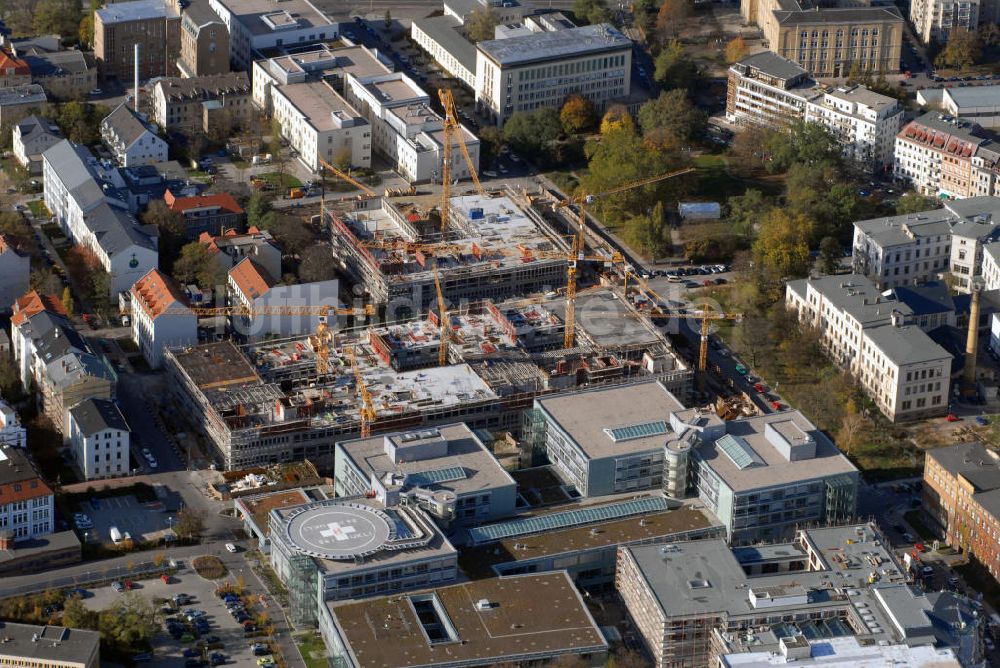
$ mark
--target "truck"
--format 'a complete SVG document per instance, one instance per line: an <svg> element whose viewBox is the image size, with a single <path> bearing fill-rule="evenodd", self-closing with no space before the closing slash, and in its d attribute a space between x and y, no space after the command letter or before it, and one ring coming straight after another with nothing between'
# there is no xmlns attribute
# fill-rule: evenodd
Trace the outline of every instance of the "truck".
<svg viewBox="0 0 1000 668"><path fill-rule="evenodd" d="M306 195L302 189L303 188L296 187L289 189L288 196L289 199L297 199L302 198Z"/></svg>
<svg viewBox="0 0 1000 668"><path fill-rule="evenodd" d="M268 153L260 155L255 155L251 160L251 165L263 165L270 164L272 160L272 154Z"/></svg>

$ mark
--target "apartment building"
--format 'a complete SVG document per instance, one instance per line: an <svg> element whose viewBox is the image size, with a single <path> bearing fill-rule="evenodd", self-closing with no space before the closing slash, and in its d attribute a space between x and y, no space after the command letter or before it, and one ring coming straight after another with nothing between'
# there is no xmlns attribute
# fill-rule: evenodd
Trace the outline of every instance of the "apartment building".
<svg viewBox="0 0 1000 668"><path fill-rule="evenodd" d="M165 348L192 345L198 343L197 318L187 305L184 295L172 279L157 269L152 269L130 288L132 310L131 315L132 337L150 368L157 369L161 364Z"/></svg>
<svg viewBox="0 0 1000 668"><path fill-rule="evenodd" d="M7 49L0 48L0 88L17 87L32 83L32 72L28 63Z"/></svg>
<svg viewBox="0 0 1000 668"><path fill-rule="evenodd" d="M656 668L711 666L809 665L865 665L842 642L874 652L870 665L899 662L901 656L931 661L911 665L981 665L983 622L973 612L972 600L948 591L925 593L911 584L911 576L893 553L890 542L876 525L870 524L798 529L791 541L735 548L718 539L621 547L615 586ZM765 654L762 664L740 661L746 653Z"/></svg>
<svg viewBox="0 0 1000 668"><path fill-rule="evenodd" d="M9 312L18 298L28 292L30 275L30 255L18 249L13 243L12 239L6 235L0 234L0 312Z"/></svg>
<svg viewBox="0 0 1000 668"><path fill-rule="evenodd" d="M21 166L28 170L30 174L35 175L42 173L42 161L41 156L43 152L63 139L62 134L57 125L44 118L32 115L14 124L12 132L12 150L15 158Z"/></svg>
<svg viewBox="0 0 1000 668"><path fill-rule="evenodd" d="M996 193L978 191L979 174L972 161L980 149L990 142L990 136L980 128L958 119L948 119L936 112L929 112L906 124L897 134L895 144L894 177L906 183L923 194L944 199L970 197L978 195L992 195Z"/></svg>
<svg viewBox="0 0 1000 668"><path fill-rule="evenodd" d="M104 78L115 78L129 85L133 80L135 72L135 46L139 47L139 80L162 76L175 76L177 72L176 64L180 53L180 15L175 5L168 0L133 0L128 2L111 3L97 10L94 17L94 51L100 76Z"/></svg>
<svg viewBox="0 0 1000 668"><path fill-rule="evenodd" d="M826 3L813 2L809 0L741 0L741 14L746 21L760 27L763 33L765 46L778 55L793 61L817 77L846 77L853 71L893 73L898 71L905 20L895 6L853 3L848 0Z"/></svg>
<svg viewBox="0 0 1000 668"><path fill-rule="evenodd" d="M204 233L213 236L222 235L228 231L237 232L245 227L245 212L229 193L217 193L183 197L176 196L168 189L164 195L164 202L171 211L181 214L184 220L184 237L190 241L198 240Z"/></svg>
<svg viewBox="0 0 1000 668"><path fill-rule="evenodd" d="M411 183L428 182L440 182L445 157L444 120L431 106L429 96L409 77L399 72L361 79L352 75L347 75L346 98L369 122L375 151L387 158L397 172ZM462 180L471 178L470 170L459 145L459 137L452 137L451 156L452 179ZM478 138L464 126L460 126L461 139L465 144L473 168L478 172L480 147Z"/></svg>
<svg viewBox="0 0 1000 668"><path fill-rule="evenodd" d="M105 399L89 398L70 408L67 414L66 434L69 441L70 450L79 469L87 480L125 476L130 474L130 429L116 402Z"/></svg>
<svg viewBox="0 0 1000 668"><path fill-rule="evenodd" d="M278 285L277 280L251 257L246 257L230 270L228 276L229 299L232 305L241 306L249 311L274 309L282 307L315 307L326 305L335 308L339 305L338 292L339 282L334 280L292 285ZM321 321L321 316L311 314L249 313L245 315L233 315L230 320L230 326L233 332L244 339L256 341L268 337L286 337L313 334Z"/></svg>
<svg viewBox="0 0 1000 668"><path fill-rule="evenodd" d="M953 29L962 28L972 32L977 30L980 20L980 0L914 0L910 5L909 17L917 37L925 44L935 41L945 43Z"/></svg>
<svg viewBox="0 0 1000 668"><path fill-rule="evenodd" d="M23 449L27 447L27 435L26 430L22 425L17 413L6 401L0 400L0 445L13 447Z"/></svg>
<svg viewBox="0 0 1000 668"><path fill-rule="evenodd" d="M229 31L230 60L234 70L249 72L257 53L269 49L298 46L319 42L333 41L339 37L338 23L331 20L307 0L287 0L277 3L267 0L209 0L209 4Z"/></svg>
<svg viewBox="0 0 1000 668"><path fill-rule="evenodd" d="M461 31L464 25L463 20L447 12L446 8L446 15L416 19L411 23L411 39L431 56L446 71L464 83L471 89L475 90L476 84L477 49L475 45L466 39Z"/></svg>
<svg viewBox="0 0 1000 668"><path fill-rule="evenodd" d="M564 572L532 574L482 580L360 602L324 605L320 609L319 629L334 662L344 668L359 668L375 665L403 667L425 665L471 666L500 666L572 661L574 665L597 668L608 664L608 643L591 615L582 597ZM497 608L507 611L508 632L499 637L489 628ZM374 617L392 621L388 628L379 629L365 621ZM447 661L442 661L437 646L441 642L450 648ZM393 642L379 642L383 630L392 632Z"/></svg>
<svg viewBox="0 0 1000 668"><path fill-rule="evenodd" d="M764 51L748 57L730 66L728 73L726 115L729 122L741 125L754 125L773 128L780 128L805 117L807 102L820 92L816 83L805 69L788 59L769 51Z"/></svg>
<svg viewBox="0 0 1000 668"><path fill-rule="evenodd" d="M983 247L999 238L1000 228L994 219L1000 220L1000 197L973 197L962 200L945 200L941 209L855 222L853 261L854 271L867 277L880 289L917 284L938 278L949 273L954 277L956 290L969 292L972 279L982 273Z"/></svg>
<svg viewBox="0 0 1000 668"><path fill-rule="evenodd" d="M97 86L98 71L91 54L76 49L47 52L37 51L23 55L31 70L32 82L41 86L47 95L56 100L68 100L82 98Z"/></svg>
<svg viewBox="0 0 1000 668"><path fill-rule="evenodd" d="M230 40L228 28L211 6L210 0L190 0L181 10L180 57L176 64L181 77L191 78L228 73L230 69Z"/></svg>
<svg viewBox="0 0 1000 668"><path fill-rule="evenodd" d="M476 47L476 108L489 115L497 125L502 125L516 111L532 111L542 107L559 108L570 93L578 93L591 100L600 112L613 100L626 97L631 93L632 41L608 23L537 33L481 42Z"/></svg>
<svg viewBox="0 0 1000 668"><path fill-rule="evenodd" d="M382 504L392 505L399 499L406 499L408 503L418 505L443 526L472 526L514 515L517 503L517 485L475 433L463 422L415 431L397 432L378 436L337 442L335 453L335 487L338 496L362 496L372 491Z"/></svg>
<svg viewBox="0 0 1000 668"><path fill-rule="evenodd" d="M5 622L3 626L4 643L0 647L0 665L30 668L100 668L100 634L95 631L72 629L51 625L34 625Z"/></svg>
<svg viewBox="0 0 1000 668"><path fill-rule="evenodd" d="M166 162L168 155L168 144L148 127L142 118L130 107L128 102L123 102L102 120L100 127L102 142L110 151L119 165L123 167L133 167Z"/></svg>
<svg viewBox="0 0 1000 668"><path fill-rule="evenodd" d="M0 87L0 126L10 127L32 113L36 113L47 103L48 99L44 90L39 84L29 84L15 87Z"/></svg>
<svg viewBox="0 0 1000 668"><path fill-rule="evenodd" d="M366 119L326 81L309 81L271 88L271 95L274 120L280 123L282 135L299 154L298 159L313 172L319 172L321 159L329 163L347 163L352 167L366 168L371 166L372 127Z"/></svg>
<svg viewBox="0 0 1000 668"><path fill-rule="evenodd" d="M40 294L35 290L31 290L18 298L13 305L11 320L11 352L17 364L18 377L23 388L29 388L32 379L31 358L31 339L26 336L28 330L24 330L25 337L19 328L33 315L45 311L65 316L66 312L58 295L50 294L46 295Z"/></svg>
<svg viewBox="0 0 1000 668"><path fill-rule="evenodd" d="M996 578L1000 579L1000 462L997 450L977 442L971 442L930 449L926 453L923 477L923 507L926 513L935 520L945 541L959 550L975 557Z"/></svg>
<svg viewBox="0 0 1000 668"><path fill-rule="evenodd" d="M0 529L16 543L41 537L53 533L55 529L54 504L54 493L42 479L29 458L25 450L7 445L1 445L0 453Z"/></svg>
<svg viewBox="0 0 1000 668"><path fill-rule="evenodd" d="M248 76L244 71L186 78L166 78L158 80L153 89L153 119L164 130L190 133L205 132L222 133L247 122L251 114L257 113L251 102L251 88ZM214 123L222 123L223 127L217 129Z"/></svg>
<svg viewBox="0 0 1000 668"><path fill-rule="evenodd" d="M821 124L832 132L841 144L845 158L857 164L880 172L894 164L894 150L897 134L902 123L904 109L896 99L874 92L861 85L856 85L825 92L809 100L805 110L805 121Z"/></svg>
<svg viewBox="0 0 1000 668"><path fill-rule="evenodd" d="M919 326L907 323L913 311L893 297L886 297L864 276L853 274L790 281L786 286L786 308L795 312L803 325L815 328L820 334L822 344L830 359L849 372L891 421L901 421L946 414L949 401L952 356L928 336Z"/></svg>

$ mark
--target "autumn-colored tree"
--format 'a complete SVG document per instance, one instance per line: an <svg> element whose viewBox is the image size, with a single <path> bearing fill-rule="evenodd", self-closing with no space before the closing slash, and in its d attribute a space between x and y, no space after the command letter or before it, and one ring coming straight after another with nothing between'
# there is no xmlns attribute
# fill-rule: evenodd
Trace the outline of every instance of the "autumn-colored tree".
<svg viewBox="0 0 1000 668"><path fill-rule="evenodd" d="M69 286L67 286L63 289L61 301L65 311L68 316L72 317L74 309L73 308L74 304L72 294Z"/></svg>
<svg viewBox="0 0 1000 668"><path fill-rule="evenodd" d="M494 39L496 26L501 22L498 14L492 6L485 6L475 10L470 14L465 23L467 37L471 42L476 43Z"/></svg>
<svg viewBox="0 0 1000 668"><path fill-rule="evenodd" d="M727 62L731 64L739 61L746 57L748 52L748 48L746 43L742 36L737 36L726 43L725 52L725 57Z"/></svg>
<svg viewBox="0 0 1000 668"><path fill-rule="evenodd" d="M963 28L954 28L950 32L947 44L934 61L938 67L953 67L963 69L977 62L981 54L982 49L977 35Z"/></svg>
<svg viewBox="0 0 1000 668"><path fill-rule="evenodd" d="M560 121L564 132L568 134L574 134L586 132L592 129L596 122L596 110L593 103L589 99L577 94L571 94L566 99L560 113Z"/></svg>
<svg viewBox="0 0 1000 668"><path fill-rule="evenodd" d="M785 209L775 208L770 211L761 224L757 238L752 247L754 258L757 263L763 279L772 285L790 277L807 276L811 262L808 240L812 232L813 221L801 213L791 212Z"/></svg>
<svg viewBox="0 0 1000 668"><path fill-rule="evenodd" d="M624 129L634 133L635 129L635 124L628 110L624 105L617 104L609 107L601 120L600 129L601 135L607 135L612 132L617 130Z"/></svg>
<svg viewBox="0 0 1000 668"><path fill-rule="evenodd" d="M692 8L691 0L663 0L657 15L656 24L656 33L661 43L665 43L678 37L683 21L690 15Z"/></svg>

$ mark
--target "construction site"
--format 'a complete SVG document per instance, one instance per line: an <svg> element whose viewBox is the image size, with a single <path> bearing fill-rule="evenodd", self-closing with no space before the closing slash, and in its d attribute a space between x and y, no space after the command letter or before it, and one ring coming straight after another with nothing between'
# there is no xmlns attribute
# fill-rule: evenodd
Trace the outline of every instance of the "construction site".
<svg viewBox="0 0 1000 668"><path fill-rule="evenodd" d="M405 215L386 198L376 197L353 200L339 211L327 210L325 222L329 227L336 257L348 275L358 282L372 302L386 305L388 314L398 315L402 310L417 314L433 303L435 295L434 264L439 272L441 286L448 300L455 303L465 300L499 299L552 290L565 285L570 244L540 215L531 209L522 209L507 195L489 196L476 194L449 198L446 230L427 227L428 216L415 211Z"/></svg>

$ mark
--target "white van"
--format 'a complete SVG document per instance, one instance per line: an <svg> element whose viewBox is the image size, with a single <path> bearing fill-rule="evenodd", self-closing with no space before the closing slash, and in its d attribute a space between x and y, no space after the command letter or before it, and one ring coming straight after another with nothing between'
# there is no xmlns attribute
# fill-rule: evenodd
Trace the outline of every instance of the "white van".
<svg viewBox="0 0 1000 668"><path fill-rule="evenodd" d="M122 534L116 526L111 526L109 532L112 540L114 544L118 544L122 542L123 538Z"/></svg>

